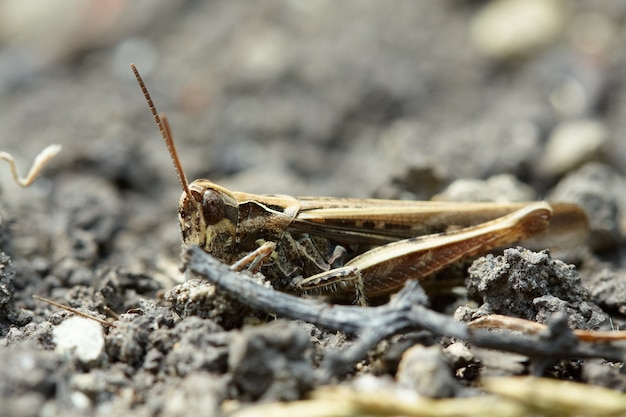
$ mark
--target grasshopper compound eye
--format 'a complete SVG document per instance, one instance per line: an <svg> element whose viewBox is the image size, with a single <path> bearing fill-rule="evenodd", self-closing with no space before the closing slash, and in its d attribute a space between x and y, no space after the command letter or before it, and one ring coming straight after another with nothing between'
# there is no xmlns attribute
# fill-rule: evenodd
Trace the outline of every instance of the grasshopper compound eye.
<svg viewBox="0 0 626 417"><path fill-rule="evenodd" d="M225 204L224 200L220 194L213 190L207 190L203 193L202 204L202 211L204 219L207 225L212 225L217 223L223 219L225 214L224 209Z"/></svg>

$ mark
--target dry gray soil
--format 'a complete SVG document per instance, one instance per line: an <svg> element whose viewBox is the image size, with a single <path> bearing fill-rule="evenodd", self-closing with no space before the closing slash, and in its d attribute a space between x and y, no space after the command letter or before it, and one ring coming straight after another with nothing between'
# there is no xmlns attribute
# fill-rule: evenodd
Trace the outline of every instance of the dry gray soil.
<svg viewBox="0 0 626 417"><path fill-rule="evenodd" d="M465 278L452 289L424 283L433 309L464 321L492 312L543 322L558 321L564 311L571 326L587 329L619 327L626 317L625 177L626 139L626 5L620 1L569 2L559 34L538 50L524 49L509 57L487 56L469 36L472 19L485 1L261 1L199 1L121 4L123 18L94 40L89 24L72 22L72 36L26 27L30 43L0 38L0 150L14 153L22 172L46 145L59 142L64 148L30 189L16 188L2 164L0 203L0 402L3 415L25 416L88 415L218 415L238 405L302 398L322 381L348 384L365 374L389 378L428 397L475 396L480 376L536 374L626 390L626 379L621 369L626 347L615 342L615 352L547 361L539 355L483 350L450 335L414 329L384 339L346 369L318 374L326 358L355 346L360 337L258 310L232 299L210 285L180 273L180 234L175 214L181 190L168 155L128 65L132 60L143 74L159 110L167 112L188 178L208 178L230 189L258 193L430 200L436 193L455 200L561 200L579 203L589 214L591 233L586 241L573 241L568 250L512 249L457 267L454 275ZM42 296L112 321L117 327L89 326L60 326L74 315L32 297ZM38 43L56 46L44 63L28 58ZM411 373L397 371L400 360L411 361ZM62 347L76 339L85 351Z"/></svg>

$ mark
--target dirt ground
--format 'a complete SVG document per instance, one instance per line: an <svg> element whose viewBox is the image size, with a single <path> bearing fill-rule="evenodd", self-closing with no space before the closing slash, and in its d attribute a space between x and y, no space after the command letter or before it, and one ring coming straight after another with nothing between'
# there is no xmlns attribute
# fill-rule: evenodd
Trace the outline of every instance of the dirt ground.
<svg viewBox="0 0 626 417"><path fill-rule="evenodd" d="M230 189L255 193L407 199L522 201L541 199L575 202L587 211L591 230L587 239L541 252L541 243L488 256L456 268L467 281L440 295L433 282L425 286L435 310L465 321L493 312L546 323L565 310L570 327L607 330L619 328L626 318L625 176L626 140L626 3L616 0L546 2L529 33L518 20L534 2L421 1L165 1L155 2L71 2L23 11L25 2L7 1L0 13L0 150L13 153L22 173L42 148L56 142L64 148L30 189L15 186L4 163L0 166L0 397L3 416L98 415L221 415L257 404L306 399L313 389L328 382L354 388L366 383L437 398L480 396L479 381L484 377L534 374L625 391L626 379L621 368L626 346L615 341L602 353L545 362L537 355L479 347L452 335L413 329L382 340L347 370L324 380L316 373L326 357L354 346L359 337L219 299L219 289L179 272L181 245L176 210L181 190L169 157L128 64L137 64L160 111L167 113L188 178L208 178ZM34 298L36 294L115 322L114 328L77 321L63 328L73 314ZM504 39L510 29L515 45L494 46L475 33L487 30L493 39ZM511 8L491 18L484 8L502 4Z"/></svg>

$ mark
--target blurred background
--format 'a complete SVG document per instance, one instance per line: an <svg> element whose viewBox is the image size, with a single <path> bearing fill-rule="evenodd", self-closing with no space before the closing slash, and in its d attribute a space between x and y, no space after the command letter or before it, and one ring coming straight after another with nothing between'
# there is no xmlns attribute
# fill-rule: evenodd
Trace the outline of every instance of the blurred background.
<svg viewBox="0 0 626 417"><path fill-rule="evenodd" d="M5 203L24 213L41 198L69 189L107 189L127 227L147 232L167 218L171 247L178 245L174 213L180 191L173 168L128 63L136 63L160 111L167 112L188 178L207 177L232 189L258 193L428 199L457 178L485 179L506 172L531 187L524 198L544 197L564 176L595 160L622 180L626 155L625 25L626 3L620 0L577 1L557 0L429 1L307 0L207 1L49 0L45 2L2 0L0 4L0 148L15 154L23 172L38 151L52 142L65 147L33 190L4 192ZM14 190L4 167L2 188Z"/></svg>

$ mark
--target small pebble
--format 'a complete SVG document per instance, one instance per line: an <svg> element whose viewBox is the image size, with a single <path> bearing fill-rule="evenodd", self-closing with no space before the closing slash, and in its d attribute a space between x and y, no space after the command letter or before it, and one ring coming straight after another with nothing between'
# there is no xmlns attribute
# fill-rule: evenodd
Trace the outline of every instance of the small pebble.
<svg viewBox="0 0 626 417"><path fill-rule="evenodd" d="M531 201L536 198L534 190L530 187L509 174L503 174L490 177L486 180L468 179L459 179L450 184L442 193L437 195L433 199L441 201L450 201L501 202Z"/></svg>
<svg viewBox="0 0 626 417"><path fill-rule="evenodd" d="M541 171L550 175L558 175L563 174L582 165L582 164L591 160L599 154L608 141L609 133L607 128L604 123L591 119L580 119L564 122L556 127L550 136L540 166Z"/></svg>
<svg viewBox="0 0 626 417"><path fill-rule="evenodd" d="M487 55L504 60L526 55L551 43L563 32L567 16L567 9L564 1L558 0L497 0L489 3L474 16L471 26L471 37L477 48Z"/></svg>
<svg viewBox="0 0 626 417"><path fill-rule="evenodd" d="M426 347L421 345L415 345L406 351L403 355L396 376L398 383L401 388L409 389L429 398L443 398L453 396L458 388L458 384L454 378L451 368L440 348L437 346Z"/></svg>
<svg viewBox="0 0 626 417"><path fill-rule="evenodd" d="M75 355L82 363L88 363L96 360L103 353L104 345L104 336L102 326L98 323L92 320L81 317L71 317L60 324L53 329L53 339L56 345L55 351L60 354L66 356Z"/></svg>
<svg viewBox="0 0 626 417"><path fill-rule="evenodd" d="M622 197L626 184L626 178L621 173L611 166L595 162L591 162L586 164L579 169L566 175L551 192L548 199L552 201L559 201L576 203L586 211L589 221L590 235L587 241L588 245L596 251L610 250L620 243L623 238L620 227L620 218L625 211L626 203L626 198Z"/></svg>
<svg viewBox="0 0 626 417"><path fill-rule="evenodd" d="M90 399L85 394L81 392L76 391L69 394L69 401L74 409L79 410L84 410L82 411L88 410L92 403Z"/></svg>
<svg viewBox="0 0 626 417"><path fill-rule="evenodd" d="M456 342L451 344L443 350L444 354L453 365L455 367L459 367L466 366L471 363L475 360L474 354L470 350L465 344L460 342Z"/></svg>

